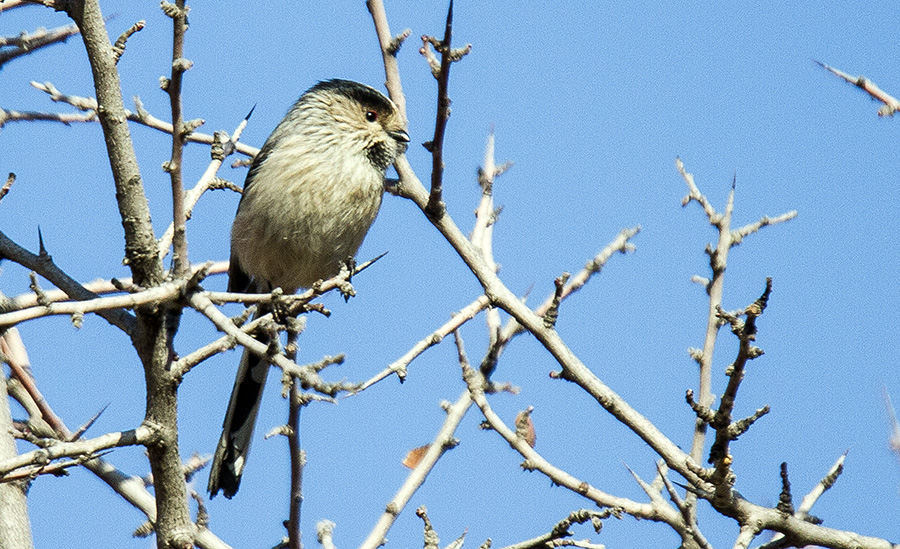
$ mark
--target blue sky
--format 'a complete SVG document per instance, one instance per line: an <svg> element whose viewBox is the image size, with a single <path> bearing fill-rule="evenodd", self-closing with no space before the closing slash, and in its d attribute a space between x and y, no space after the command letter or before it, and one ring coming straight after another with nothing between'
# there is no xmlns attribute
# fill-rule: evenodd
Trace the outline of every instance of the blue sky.
<svg viewBox="0 0 900 549"><path fill-rule="evenodd" d="M636 253L618 257L561 311L558 329L574 352L609 385L683 447L689 446L694 418L682 395L698 381L686 348L703 345L706 295L689 277L709 274L703 247L716 236L696 204L680 207L686 189L673 164L678 156L719 210L736 178L735 225L797 209L798 218L750 237L731 253L724 296L726 309L742 308L759 296L769 275L775 287L757 339L766 354L751 364L735 412L743 416L768 403L773 411L733 446L738 490L757 504L777 504L780 462L787 460L796 496L804 495L844 451L850 450L842 479L812 510L830 526L898 540L900 465L889 449L883 388L900 402L895 314L900 304L896 121L876 117L877 103L816 66L814 59L869 78L897 96L898 7L893 3L796 3L779 7L696 2L456 3L455 40L474 44L471 55L453 67L445 181L449 213L468 231L478 199L476 173L490 127L495 129L497 159L516 163L495 185L495 201L505 207L495 231L495 252L506 285L537 303L562 271L576 271L623 228L641 224ZM257 108L241 140L259 146L293 101L317 80L340 76L379 86L385 79L371 21L363 2L196 3L192 8L185 55L195 63L184 83L186 118L205 118L203 131L232 130L254 104ZM414 362L405 385L391 379L337 405L314 405L303 411L303 443L309 454L303 512L306 545L315 544L313 525L321 518L335 521L337 546L358 546L408 472L399 464L407 450L432 440L442 421L441 399L456 400L463 388L450 339ZM360 252L360 259L391 252L354 281L358 295L347 304L335 296L324 299L332 318L313 317L301 341L302 361L346 351L348 362L329 372L331 379L365 380L478 296L480 285L413 204L390 195ZM57 264L79 280L124 275L121 228L99 125L16 124L0 129L0 173L15 172L20 179L0 205L0 231L36 252L38 225ZM477 429L481 417L472 409L457 434L462 444L444 457L388 535L392 547L421 544L421 524L412 510L425 503L444 544L468 529L469 548L491 537L498 548L546 532L570 511L590 504L518 466L521 460L497 435ZM491 404L511 423L517 411L533 405L540 453L609 493L645 500L624 465L652 479L655 456L576 387L547 377L557 366L533 339L522 336L505 353L495 378L522 387L519 396L496 395ZM143 373L125 338L98 318L88 318L80 331L59 317L20 326L43 394L72 428L111 404L91 433L134 428L143 418ZM29 499L37 547L55 545L145 547L152 543L128 537L142 517L85 470L34 482ZM280 538L287 507L286 443L259 437L286 417L286 406L272 382L265 399L251 459L238 497L211 502L211 528L234 547L273 546ZM413 29L398 58L409 108L412 165L424 180L432 164L421 144L433 133L436 85L418 51L420 35L442 33L445 2L387 1L391 30ZM154 2L103 2L113 37L141 18L148 26L130 40L120 64L125 99L138 94L151 114L165 118L169 100L158 88L158 76L169 73L171 26ZM76 38L4 66L0 79L0 107L66 112L27 83L48 80L66 94L93 95L83 45ZM194 370L181 386L181 448L184 455L213 452L239 356L233 351ZM187 228L194 262L225 259L237 195L218 191L203 198ZM169 224L168 137L145 127L131 129L159 234ZM581 528L575 534L612 547L674 546L678 540L664 525L609 519L600 535ZM0 35L65 24L65 16L35 6L0 15ZM184 354L217 336L207 322L188 312L175 346ZM733 544L736 526L703 507L700 526L716 547ZM721 394L737 344L725 329L715 356L714 393ZM27 272L5 262L0 287L7 296L27 292ZM109 460L132 475L149 470L140 449L120 449ZM189 186L206 169L208 148L190 145L184 171ZM463 330L470 358L479 360L487 338L480 318ZM219 175L242 184L246 170L225 167ZM209 289L224 289L224 276L207 280Z"/></svg>

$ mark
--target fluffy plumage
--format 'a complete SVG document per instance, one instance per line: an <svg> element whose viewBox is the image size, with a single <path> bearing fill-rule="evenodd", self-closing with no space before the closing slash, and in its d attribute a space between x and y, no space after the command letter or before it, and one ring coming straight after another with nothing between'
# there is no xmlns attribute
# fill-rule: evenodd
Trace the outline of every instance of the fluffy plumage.
<svg viewBox="0 0 900 549"><path fill-rule="evenodd" d="M275 129L251 165L232 228L229 291L266 292L278 287L290 293L338 273L342 262L355 255L380 208L386 169L405 148L409 138L405 131L403 118L389 99L371 87L347 80L322 81L303 94ZM244 350L207 486L212 498L221 490L229 499L237 492L246 460L269 364ZM256 315L269 312L261 308Z"/></svg>

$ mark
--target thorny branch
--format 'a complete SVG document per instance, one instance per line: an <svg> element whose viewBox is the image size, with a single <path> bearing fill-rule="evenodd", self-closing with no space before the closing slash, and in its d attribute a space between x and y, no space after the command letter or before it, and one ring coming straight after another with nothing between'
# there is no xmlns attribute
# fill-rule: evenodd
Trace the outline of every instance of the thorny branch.
<svg viewBox="0 0 900 549"><path fill-rule="evenodd" d="M763 221L735 230L731 229L735 190L734 180L724 213L718 213L696 184L692 174L687 172L681 160L676 158L676 167L688 188L688 193L682 201L682 206L686 206L691 202L697 202L702 208L709 222L717 231L719 236L715 247L708 245L706 250L709 260L711 279L703 279L708 296L707 327L702 350L691 349L691 354L700 367L699 376L699 392L697 404L702 408L707 409L712 405L712 367L718 332L722 322L718 313L721 308L724 285L724 277L730 249L741 242L744 237L764 226L789 220L796 216L797 212L793 211L773 219L766 217ZM699 418L695 424L694 433L690 454L691 458L697 462L701 461L706 439L707 422ZM691 513L697 513L693 504L696 498L695 493L687 493L687 499L691 506Z"/></svg>
<svg viewBox="0 0 900 549"><path fill-rule="evenodd" d="M51 282L73 299L81 300L96 299L98 295L87 289L56 266L49 254L45 252L37 255L31 253L15 243L0 231L0 259L7 259L19 264L28 269L38 273L43 277ZM135 328L135 319L132 315L121 309L112 309L98 312L101 317L131 336Z"/></svg>
<svg viewBox="0 0 900 549"><path fill-rule="evenodd" d="M463 367L463 375L473 399L492 429L502 436L513 449L520 453L525 460L522 464L522 468L528 471L536 470L547 476L555 484L566 488L592 501L600 507L614 509L638 518L677 524L681 520L676 511L669 506L661 506L650 503L640 503L603 492L586 481L579 479L556 467L543 458L523 437L519 437L514 429L507 426L491 407L484 394L485 379L478 370Z"/></svg>
<svg viewBox="0 0 900 549"><path fill-rule="evenodd" d="M156 519L156 501L153 494L148 491L142 479L138 477L124 473L102 458L97 457L89 460L77 460L73 463L62 462L57 470L68 466L81 465L93 473L126 501L140 511L153 523ZM1 339L3 360L9 365L13 374L29 393L29 399L35 402L41 418L47 421L60 441L71 441L76 437L55 413L44 399L27 370L28 358L24 346L17 337L10 338L10 334L16 334L15 328L6 332ZM196 545L203 549L226 549L228 546L206 527L196 529L194 533ZM52 466L48 466L45 472L52 474Z"/></svg>
<svg viewBox="0 0 900 549"><path fill-rule="evenodd" d="M52 461L65 457L89 458L101 451L117 447L152 444L158 435L153 428L145 424L135 429L129 431L114 433L108 433L92 439L64 442L52 439L45 439L35 440L42 448L26 453L20 454L14 458L0 462L0 482L3 482L6 475L24 467L33 466L44 467Z"/></svg>
<svg viewBox="0 0 900 549"><path fill-rule="evenodd" d="M698 461L682 451L654 426L598 379L568 348L555 332L544 327L540 318L522 304L501 282L447 215L437 218L428 214L429 195L410 166L405 156L400 156L395 164L400 180L400 195L410 199L420 208L454 248L483 286L491 304L500 307L512 316L540 342L556 359L562 367L559 377L575 382L595 398L601 406L626 425L660 455L669 467L684 477L698 490L704 494L710 486L704 478L708 474L698 465ZM744 524L747 517L753 517L755 528L788 531L811 543L827 540L839 547L850 547L852 542L842 536L850 534L814 526L792 517L775 517L770 510L754 505L732 492L732 499L725 504L715 506L718 510ZM721 244L729 248L733 245L730 238L730 219L731 204L726 210L727 220L718 219L708 202L699 192L694 193L693 179L683 172L691 190L690 200L699 200L710 217L711 222L723 226ZM398 72L386 67L389 89L400 89ZM720 294L717 300L711 299L710 316L715 316L721 299ZM711 250L711 263L725 258ZM718 329L718 319L711 321L713 335ZM694 452L702 451L702 436L699 445L695 444ZM890 546L882 540L874 540L880 546ZM711 351L703 360L711 360ZM386 35L379 31L379 38Z"/></svg>

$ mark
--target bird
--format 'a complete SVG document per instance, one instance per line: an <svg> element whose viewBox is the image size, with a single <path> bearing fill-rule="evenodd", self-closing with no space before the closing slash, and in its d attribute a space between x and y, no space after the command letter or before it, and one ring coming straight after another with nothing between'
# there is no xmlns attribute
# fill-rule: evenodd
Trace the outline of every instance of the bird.
<svg viewBox="0 0 900 549"><path fill-rule="evenodd" d="M343 264L355 256L380 208L387 168L406 150L409 140L404 116L390 99L372 87L354 81L336 79L321 81L303 93L272 132L250 166L232 227L228 292L265 293L280 287L288 295L338 274ZM210 473L208 488L211 499L221 491L229 500L237 493L247 459L269 365L267 361L244 348ZM254 315L258 318L272 310L261 304ZM255 333L254 338L268 345L270 335Z"/></svg>

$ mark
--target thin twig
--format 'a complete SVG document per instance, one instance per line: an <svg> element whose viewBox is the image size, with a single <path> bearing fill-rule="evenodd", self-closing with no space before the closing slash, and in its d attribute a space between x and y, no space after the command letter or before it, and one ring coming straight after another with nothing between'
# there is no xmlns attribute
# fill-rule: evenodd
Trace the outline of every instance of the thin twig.
<svg viewBox="0 0 900 549"><path fill-rule="evenodd" d="M573 535L569 529L574 524L582 524L586 522L591 522L595 531L599 533L602 525L602 520L608 518L614 514L608 509L603 511L596 511L584 509L574 511L567 517L558 523L547 533L529 540L504 547L501 549L531 549L555 547L568 544L560 543L563 539Z"/></svg>
<svg viewBox="0 0 900 549"><path fill-rule="evenodd" d="M45 465L54 460L66 457L75 457L90 456L104 450L117 447L153 444L158 438L158 433L152 428L146 424L129 431L108 433L92 439L81 440L73 442L62 442L51 440L44 440L46 447L20 454L14 458L0 462L0 483L3 476L20 468L32 465Z"/></svg>
<svg viewBox="0 0 900 549"><path fill-rule="evenodd" d="M72 298L79 300L94 299L99 296L87 289L56 266L48 254L36 255L29 252L0 232L0 258L8 259L24 267L37 273L54 284ZM136 325L134 316L121 309L113 309L97 312L100 316L129 335L133 334Z"/></svg>
<svg viewBox="0 0 900 549"><path fill-rule="evenodd" d="M82 115L70 114L40 113L36 112L20 113L16 111L5 111L0 108L0 128L5 121L44 120L62 122L66 124L73 122L97 122L96 114L97 102L93 97L82 97L62 94L49 82L45 83L31 82L32 86L49 94L52 101L66 103L86 113ZM172 124L154 116L146 110L138 97L134 97L135 111L125 109L126 118L131 121L170 135L173 131ZM193 131L184 137L187 142L209 145L214 144L214 135ZM259 149L244 143L237 143L235 148L238 153L251 157L259 153Z"/></svg>
<svg viewBox="0 0 900 549"><path fill-rule="evenodd" d="M472 319L481 311L488 307L489 301L487 297L483 295L453 315L451 319L436 330L419 341L401 357L390 364L383 370L361 385L359 391L364 390L394 373L402 380L406 379L406 367L416 358L429 348L439 343L448 335L454 332L465 323Z"/></svg>
<svg viewBox="0 0 900 549"><path fill-rule="evenodd" d="M165 88L170 100L172 125L175 130L172 134L171 158L166 165L171 181L173 212L173 250L172 269L175 277L182 277L187 273L189 264L186 231L186 219L185 196L183 184L183 152L186 133L183 106L182 89L184 72L191 68L191 62L184 58L184 35L187 29L187 11L184 0L177 0L172 10L163 10L173 21L173 36L171 76L165 84Z"/></svg>
<svg viewBox="0 0 900 549"><path fill-rule="evenodd" d="M51 113L31 111L21 111L4 109L0 108L0 129L7 123L23 121L44 121L59 122L65 125L70 125L75 123L97 122L96 113L93 111L82 113Z"/></svg>
<svg viewBox="0 0 900 549"><path fill-rule="evenodd" d="M156 502L154 496L146 488L142 480L138 477L124 473L105 460L96 457L85 461L77 460L72 463L59 465L63 468L81 464L103 481L126 501L140 511L151 521L156 521ZM25 371L28 361L23 344L18 351L9 338L15 329L7 331L2 341L11 346L3 348L3 352L14 374L21 381L30 385L28 389L40 407L42 416L53 428L62 442L72 438L73 434L53 411L50 405L44 399L31 376ZM229 546L221 540L208 528L197 528L194 533L196 545L203 549L225 549ZM53 474L53 465L44 469L47 474Z"/></svg>
<svg viewBox="0 0 900 549"><path fill-rule="evenodd" d="M288 533L288 549L302 549L301 512L303 496L302 483L304 470L306 463L306 456L300 444L300 422L302 407L310 401L305 400L298 380L291 377L289 391L289 409L287 422L285 426L285 435L288 440L289 461L290 465L289 506L288 518L284 523ZM297 346L297 339L303 327L299 322L294 328L288 331L285 353L289 359L296 360ZM323 364L323 369L328 362L334 362L326 360Z"/></svg>
<svg viewBox="0 0 900 549"><path fill-rule="evenodd" d="M40 49L53 44L67 41L71 37L79 33L77 25L71 24L48 30L40 29L32 33L26 33L13 37L0 37L0 47L10 48L5 51L0 51L0 67L12 60L19 57L30 54Z"/></svg>
<svg viewBox="0 0 900 549"><path fill-rule="evenodd" d="M484 377L476 370L470 368L464 371L464 379L475 403L480 409L491 428L503 437L510 446L524 458L523 468L530 471L538 471L545 475L555 484L566 488L592 501L601 507L617 508L634 517L667 522L681 520L675 510L668 506L661 508L652 504L642 503L605 493L587 482L576 478L572 475L554 466L545 459L499 417L490 406L483 391Z"/></svg>
<svg viewBox="0 0 900 549"><path fill-rule="evenodd" d="M168 301L186 289L186 281L171 282L136 293L95 298L78 301L69 301L43 304L12 312L0 314L0 330L30 320L47 316L62 315L82 315L86 313L104 313L113 310L134 309L142 305L163 303Z"/></svg>
<svg viewBox="0 0 900 549"><path fill-rule="evenodd" d="M236 150L236 146L243 131L246 127L252 113L252 109L234 131L230 137L219 132L214 135L211 152L211 160L207 168L194 187L185 194L183 206L186 220L191 218L194 207L204 193L212 188L216 182L216 174L226 158ZM173 221L159 240L159 249L160 257L164 258L168 253L175 233L175 224Z"/></svg>
<svg viewBox="0 0 900 549"><path fill-rule="evenodd" d="M133 34L142 30L146 24L144 20L140 20L123 32L113 45L113 54L117 63L121 58L125 51L126 45L128 40Z"/></svg>
<svg viewBox="0 0 900 549"><path fill-rule="evenodd" d="M893 116L900 108L900 102L892 96L882 90L873 82L862 76L854 76L818 61L813 61L818 65L849 83L853 84L867 93L874 99L884 104L878 111L878 116Z"/></svg>
<svg viewBox="0 0 900 549"><path fill-rule="evenodd" d="M689 193L682 201L682 207L694 200L702 207L710 223L717 229L719 236L716 248L707 247L712 277L706 287L708 296L707 326L702 351L695 352L695 359L699 366L699 391L698 404L704 408L709 408L713 402L712 389L712 362L719 328L721 324L716 312L721 306L724 283L724 277L728 254L731 247L731 215L734 197L734 184L732 187L724 214L719 214L696 185L692 174L687 172L679 157L676 161L676 167L687 185ZM695 423L690 455L697 464L701 461L706 439L707 423L699 419ZM691 520L696 520L696 494L689 492L686 497L692 515Z"/></svg>
<svg viewBox="0 0 900 549"><path fill-rule="evenodd" d="M382 53L386 77L385 85L392 100L395 104L405 120L407 120L406 101L400 85L399 70L396 55L402 43L412 32L408 29L399 35L393 36L390 32L389 25L382 0L367 0L366 5L372 17Z"/></svg>
<svg viewBox="0 0 900 549"><path fill-rule="evenodd" d="M434 217L439 217L444 213L445 207L442 197L442 189L444 164L443 159L443 146L446 127L450 114L450 102L448 91L451 61L451 48L453 13L453 0L449 4L446 20L444 38L439 43L433 38L431 42L424 36L422 51L423 55L427 52L429 43L433 43L441 56L440 68L435 76L438 81L438 102L433 140L426 146L432 155L431 191L426 209L427 214Z"/></svg>
<svg viewBox="0 0 900 549"><path fill-rule="evenodd" d="M121 292L125 288L133 288L133 281L129 276L113 280L105 279L98 279L81 285L87 290L98 295ZM29 292L2 301L2 311L15 311L37 306L37 298L33 292ZM206 267L208 275L225 273L228 269L228 261L220 261L206 264L193 264L192 274ZM67 293L58 289L44 291L44 297L47 303L53 303L70 299Z"/></svg>
<svg viewBox="0 0 900 549"><path fill-rule="evenodd" d="M409 474L404 482L387 505L386 509L370 532L365 541L361 544L360 549L376 549L382 545L388 532L400 513L406 506L412 497L423 483L442 455L455 445L454 433L472 404L468 389L462 393L457 401L448 408L445 420L434 439L419 462Z"/></svg>

